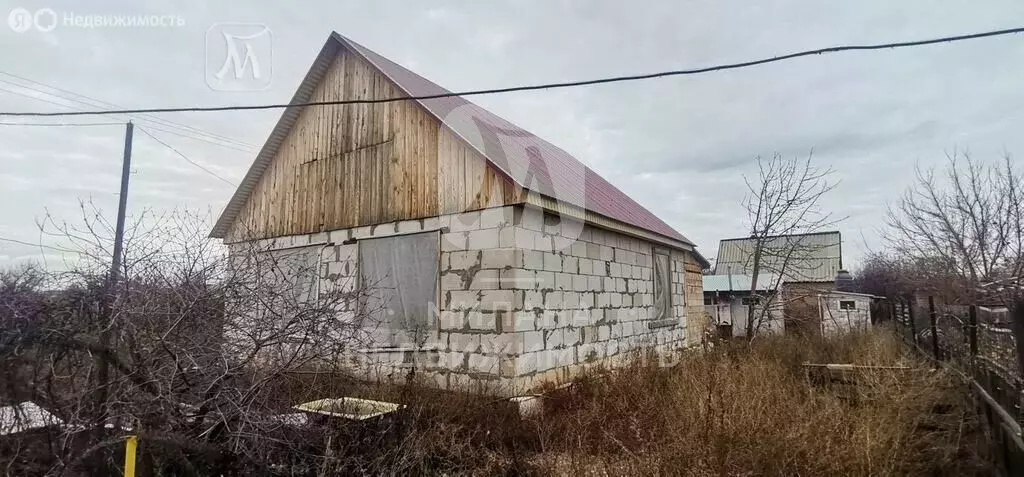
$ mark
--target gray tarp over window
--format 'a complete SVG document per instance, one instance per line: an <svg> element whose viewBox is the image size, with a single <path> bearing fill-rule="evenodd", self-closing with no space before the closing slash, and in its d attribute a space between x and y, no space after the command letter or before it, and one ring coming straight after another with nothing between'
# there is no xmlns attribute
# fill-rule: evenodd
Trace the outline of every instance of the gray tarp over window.
<svg viewBox="0 0 1024 477"><path fill-rule="evenodd" d="M660 320L672 318L671 307L671 275L670 260L668 255L663 253L654 253L654 266L653 270L654 286L654 309L655 315L654 319Z"/></svg>
<svg viewBox="0 0 1024 477"><path fill-rule="evenodd" d="M364 309L367 314L367 326L376 328L375 334L384 346L415 346L423 343L434 312L437 308L437 290L439 270L439 237L437 232L424 233L363 240L359 241L359 267L364 300Z"/></svg>

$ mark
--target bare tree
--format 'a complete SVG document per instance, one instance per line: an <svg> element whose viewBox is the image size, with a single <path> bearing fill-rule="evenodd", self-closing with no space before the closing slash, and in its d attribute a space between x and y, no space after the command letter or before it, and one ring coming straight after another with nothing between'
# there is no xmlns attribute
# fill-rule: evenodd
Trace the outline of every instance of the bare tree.
<svg viewBox="0 0 1024 477"><path fill-rule="evenodd" d="M753 243L749 267L751 278L750 294L757 299L757 306L749 306L746 330L748 339L752 339L757 328L784 306L783 299L792 301L793 297L783 297L781 293L761 294L758 285L764 275L770 275L771 288L778 291L783 280L798 278L809 271L801 268L817 266L809 259L821 247L791 235L819 232L839 222L832 215L821 210L819 204L820 199L838 184L831 179L834 169L818 167L812 163L813 153L804 159L786 158L777 153L768 160L757 157L759 172L757 178L744 177L749 192L743 202Z"/></svg>
<svg viewBox="0 0 1024 477"><path fill-rule="evenodd" d="M311 373L322 378L319 386L333 386L331 376L346 376L351 370L344 357L363 345L374 324L365 322L354 306L363 292L326 277L318 254L329 253L327 245L306 255L274 250L257 240L236 246L229 256L223 246L206 239L207 217L184 212L140 215L127 228L122 275L111 296L105 280L112 227L92 204L83 203L81 220L68 224L48 216L42 223L44 232L64 242L60 249L75 252L64 272L27 268L0 274L0 366L3 370L2 401L38 401L54 412L65 424L48 439L52 461L44 470L53 473L77 472L84 466L104 475L126 431L140 436L147 447L142 465L153 468L155 458L186 473L218 473L216 469L267 469L276 457L321 459L308 448L310 436L298 439L282 414L302 399L323 394L305 389L282 395L296 376ZM109 365L110 379L96 380L97 361ZM306 426L300 431L326 433L330 429ZM100 306L106 299L111 303L109 316ZM98 339L104 331L112 337L108 342ZM101 388L103 400L95 401Z"/></svg>
<svg viewBox="0 0 1024 477"><path fill-rule="evenodd" d="M1008 154L999 164L974 161L969 154L956 152L950 154L941 180L934 169L916 169L916 179L897 204L888 210L888 231L885 236L890 247L898 254L913 260L931 263L942 269L948 278L964 282L963 290L972 290L986 282L1024 275L1024 179Z"/></svg>

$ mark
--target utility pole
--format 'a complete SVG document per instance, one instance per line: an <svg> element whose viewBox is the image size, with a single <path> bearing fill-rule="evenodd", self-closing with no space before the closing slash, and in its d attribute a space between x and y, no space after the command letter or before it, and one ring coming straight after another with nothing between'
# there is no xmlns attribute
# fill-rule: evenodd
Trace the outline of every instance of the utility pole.
<svg viewBox="0 0 1024 477"><path fill-rule="evenodd" d="M111 265L107 280L104 287L102 298L101 315L100 346L102 350L108 350L110 346L111 335L114 330L114 316L113 305L115 301L115 294L120 278L122 263L124 233L128 188L130 175L133 132L133 124L130 120L126 125L118 208ZM110 364L106 353L102 352L97 355L97 381L96 408L99 419L96 435L100 440L105 425L106 413L105 405L108 397L109 376Z"/></svg>

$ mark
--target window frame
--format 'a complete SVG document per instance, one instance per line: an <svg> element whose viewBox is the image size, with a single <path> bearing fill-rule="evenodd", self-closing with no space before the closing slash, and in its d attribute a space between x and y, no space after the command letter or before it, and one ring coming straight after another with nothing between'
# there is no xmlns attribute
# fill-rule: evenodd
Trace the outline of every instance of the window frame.
<svg viewBox="0 0 1024 477"><path fill-rule="evenodd" d="M652 298L655 316L652 317L649 327L654 328L666 327L678 325L679 317L675 316L674 305L672 258L670 251L666 249L652 246L651 249L651 256ZM658 287L659 277L657 264L659 255L665 257L665 263L668 268L666 276L667 282L663 287ZM661 288L664 288L663 293L667 293L666 300L666 316L658 316L658 293Z"/></svg>
<svg viewBox="0 0 1024 477"><path fill-rule="evenodd" d="M857 310L856 300L838 300L837 306L839 310L848 311L853 311ZM843 306L848 303L851 306Z"/></svg>
<svg viewBox="0 0 1024 477"><path fill-rule="evenodd" d="M377 236L371 236L354 239L356 247L355 257L357 282L356 287L357 293L362 293L365 288L365 280L362 256L362 246L364 241L395 239L417 235L428 234L434 234L437 253L435 283L433 294L433 306L428 307L425 325L419 330L425 338L440 331L440 322L438 313L441 308L441 295L442 255L441 236L444 230L438 229L421 230ZM388 329L389 342L383 343L374 343L373 348L367 351L390 351L409 348L403 344L396 343L394 337L396 331ZM361 316L366 316L366 297L361 295L357 301L356 312ZM424 338L423 343L418 343L414 338L413 342L416 349L420 349L428 340ZM416 336L415 330L402 329L403 334L412 331L412 336ZM387 325L391 327L391 321Z"/></svg>

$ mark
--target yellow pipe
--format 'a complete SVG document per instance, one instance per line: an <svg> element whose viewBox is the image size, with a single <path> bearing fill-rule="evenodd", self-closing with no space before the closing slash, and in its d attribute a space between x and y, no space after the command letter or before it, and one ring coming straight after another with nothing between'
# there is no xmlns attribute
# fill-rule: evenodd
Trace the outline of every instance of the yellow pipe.
<svg viewBox="0 0 1024 477"><path fill-rule="evenodd" d="M136 457L138 442L137 436L132 435L126 438L125 457L125 466L124 477L135 477Z"/></svg>

